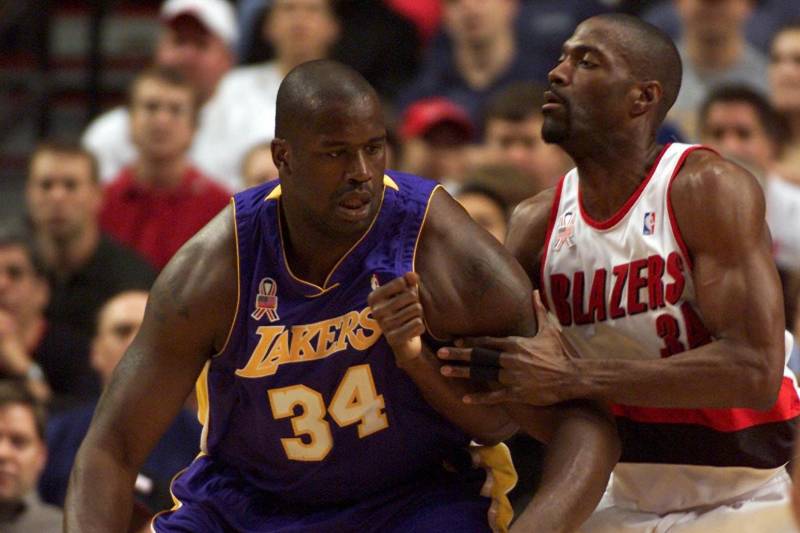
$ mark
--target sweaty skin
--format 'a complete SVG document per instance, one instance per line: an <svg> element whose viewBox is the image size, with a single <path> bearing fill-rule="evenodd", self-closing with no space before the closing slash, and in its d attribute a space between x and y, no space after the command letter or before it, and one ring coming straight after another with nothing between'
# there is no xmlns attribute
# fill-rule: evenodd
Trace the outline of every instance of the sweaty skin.
<svg viewBox="0 0 800 533"><path fill-rule="evenodd" d="M771 255L770 237L765 222L764 196L754 177L742 168L705 149L690 153L671 185L670 199L679 228L689 252L699 314L713 338L712 342L667 358L617 359L572 359L561 349L546 349L530 339L491 340L494 345L508 352L500 361L506 367L503 390L471 398L476 402L522 401L537 405L583 397L645 407L682 408L771 407L775 403L782 378L784 318L779 280ZM660 150L654 136L681 83L678 53L662 39L621 15L592 17L580 24L565 45L557 66L550 72L543 135L567 150L577 164L583 208L593 220L607 220L622 207L643 180ZM552 190L521 204L512 220L506 245L532 277L537 271L552 194ZM453 349L446 357L467 361L469 351ZM652 49L663 48L663 61L653 64ZM453 368L451 375L464 378L464 372Z"/></svg>
<svg viewBox="0 0 800 533"><path fill-rule="evenodd" d="M466 430L478 420L486 420L484 427L491 428L494 419L497 431L484 436L485 443L509 436L504 415L495 411L480 411L475 404L464 410L463 396L476 390L472 384L444 379L440 371L440 364L427 349L422 350L418 336L426 330L436 337L450 339L502 331L509 335L537 335L537 322L532 312L530 283L524 273L497 241L475 224L447 193L439 189L434 195L421 239L415 274L408 274L373 292L370 298L374 313L395 352L399 365L409 373L433 407ZM523 430L548 444L540 488L523 514L529 522L537 524L537 531L571 531L582 523L596 506L619 455L619 446L613 423L598 406L584 401L548 408L541 408L520 404L506 404L503 408ZM553 335L549 329L543 334Z"/></svg>
<svg viewBox="0 0 800 533"><path fill-rule="evenodd" d="M91 428L77 456L66 501L66 530L83 533L125 531L131 515L133 482L141 464L180 409L208 358L224 349L237 305L236 247L232 208L227 208L190 240L165 268L154 285L140 331L113 376L100 401ZM379 207L385 162L385 132L379 100L366 82L332 62L307 63L286 76L278 96L277 136L271 147L283 190L280 201L286 256L294 274L321 285L332 267L366 230ZM415 262L422 284L420 294L433 333L439 336L494 334L532 334L536 327L529 299L531 286L520 266L443 191L437 191L432 200ZM539 416L540 409L525 408L512 415L516 423L559 444L547 456L546 472L554 473L542 487L542 503L563 498L571 507L556 504L533 506L546 531L559 531L579 518L582 522L598 501L619 453L613 424L601 413L571 406L563 409L564 416ZM429 357L404 367L431 405L478 439L493 443L515 429L503 407L463 405L464 384L450 384L439 374L439 362Z"/></svg>

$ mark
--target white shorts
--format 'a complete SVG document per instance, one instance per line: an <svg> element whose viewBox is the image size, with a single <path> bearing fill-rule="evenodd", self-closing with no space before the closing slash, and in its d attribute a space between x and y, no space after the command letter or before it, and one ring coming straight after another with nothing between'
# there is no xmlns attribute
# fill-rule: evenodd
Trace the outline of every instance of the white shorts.
<svg viewBox="0 0 800 533"><path fill-rule="evenodd" d="M615 501L612 479L597 509L579 531L585 533L794 533L800 531L794 523L790 506L791 479L782 468L764 484L754 490L717 504L661 514L631 508L628 501Z"/></svg>

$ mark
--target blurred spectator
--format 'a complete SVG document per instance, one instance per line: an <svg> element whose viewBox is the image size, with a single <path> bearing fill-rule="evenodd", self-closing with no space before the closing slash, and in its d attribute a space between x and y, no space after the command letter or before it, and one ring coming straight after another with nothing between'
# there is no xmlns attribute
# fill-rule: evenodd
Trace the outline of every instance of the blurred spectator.
<svg viewBox="0 0 800 533"><path fill-rule="evenodd" d="M536 75L530 79L539 83L546 83L548 73L555 65L558 58L561 54L562 45L572 34L579 23L589 17L611 11L611 6L616 0L523 0L516 22L520 50L524 51L525 61L529 62Z"/></svg>
<svg viewBox="0 0 800 533"><path fill-rule="evenodd" d="M442 6L441 5L441 0L385 0L387 5L397 12L403 15L413 22L417 28L417 32L422 41L423 45L428 44L440 27Z"/></svg>
<svg viewBox="0 0 800 533"><path fill-rule="evenodd" d="M236 170L235 176L241 176L241 170L248 153L254 145L270 141L274 136L275 106L278 88L284 76L294 67L304 62L327 57L339 33L339 26L331 5L331 0L273 0L263 19L259 37L268 42L274 53L274 59L264 63L235 68L220 83L218 99L226 103L225 107L230 123L239 125L240 130L229 133L236 136L239 166ZM239 190L246 181L242 180L233 185L234 190Z"/></svg>
<svg viewBox="0 0 800 533"><path fill-rule="evenodd" d="M272 158L271 143L260 143L249 150L244 159L242 172L244 179L244 186L247 188L276 179L278 176L278 172Z"/></svg>
<svg viewBox="0 0 800 533"><path fill-rule="evenodd" d="M798 13L797 0L752 0L753 8L753 13L745 25L745 33L747 40L763 53L767 53L774 34L786 21L797 17ZM676 41L681 37L681 23L672 0L663 0L659 2L653 2L642 14L642 18L664 30ZM629 0L633 3L639 4L638 0Z"/></svg>
<svg viewBox="0 0 800 533"><path fill-rule="evenodd" d="M52 400L51 409L59 410L79 400L86 400L94 397L99 391L88 364L88 342L66 326L49 323L43 315L49 299L49 291L42 265L26 233L12 226L6 225L0 227L0 378L16 378L28 382L31 390L40 400Z"/></svg>
<svg viewBox="0 0 800 533"><path fill-rule="evenodd" d="M484 143L487 153L487 161L497 164L509 164L518 169L531 183L532 191L539 191L556 184L560 177L573 166L569 157L556 145L544 143L541 133L543 119L541 108L544 103L544 87L531 82L519 82L497 92L488 103L484 128Z"/></svg>
<svg viewBox="0 0 800 533"><path fill-rule="evenodd" d="M787 25L776 34L772 44L769 71L769 77L772 103L785 119L788 127L788 133L785 150L781 159L780 171L782 175L800 186L800 18L794 22Z"/></svg>
<svg viewBox="0 0 800 533"><path fill-rule="evenodd" d="M775 170L784 134L777 115L765 97L745 86L722 86L711 93L701 108L700 117L700 137L702 142L746 166L762 179L765 190L768 224L772 237L775 259L784 282L800 271L800 185L785 181ZM794 295L785 292L786 316L789 327L795 310ZM789 289L789 285L784 283L785 291Z"/></svg>
<svg viewBox="0 0 800 533"><path fill-rule="evenodd" d="M402 170L436 180L461 180L467 168L467 147L474 134L474 125L463 108L444 98L429 98L414 103L406 110L400 128L400 135L403 141L401 150L402 160L400 165Z"/></svg>
<svg viewBox="0 0 800 533"><path fill-rule="evenodd" d="M221 80L234 64L233 50L238 34L233 8L226 0L169 0L162 5L160 14L163 25L157 44L154 60L156 65L180 71L192 84L202 104L197 131L191 147L190 158L204 173L230 190L234 190L242 184L239 173L242 155L253 142L253 137L258 139L272 137L274 128L269 117L259 117L239 110L241 102L233 98L224 98L217 89ZM100 174L104 181L110 180L135 159L137 151L131 139L128 109L122 105L102 115L90 124L83 136L83 144L96 155L100 164Z"/></svg>
<svg viewBox="0 0 800 533"><path fill-rule="evenodd" d="M131 137L138 150L138 156L132 164L124 169L106 188L100 216L101 228L114 238L138 252L160 271L183 244L229 203L229 193L207 178L188 161L187 152L196 128L197 104L191 85L176 71L156 67L145 71L136 78L131 87L129 106Z"/></svg>
<svg viewBox="0 0 800 533"><path fill-rule="evenodd" d="M125 289L148 289L156 277L153 269L140 257L132 251L116 243L101 233L97 219L101 202L101 192L94 159L90 153L79 147L66 144L43 143L32 153L26 187L28 214L33 227L35 240L43 261L50 285L50 302L46 312L47 319L52 326L68 325L87 339L91 338L95 317L99 307L111 296Z"/></svg>
<svg viewBox="0 0 800 533"><path fill-rule="evenodd" d="M502 164L481 163L485 158L480 151L476 153L471 153L469 166L461 182L477 185L491 190L497 194L508 207L508 213L511 213L516 205L542 191L518 169L512 165ZM460 189L457 183L452 186L448 186L448 190L454 193Z"/></svg>
<svg viewBox="0 0 800 533"><path fill-rule="evenodd" d="M751 13L753 0L674 0L683 28L682 37L678 45L683 67L683 76L680 92L670 112L670 117L681 125L684 132L695 131L694 123L700 105L711 89L718 85L730 83L748 84L766 93L767 89L766 76L767 60L762 54L746 41L744 34L744 26Z"/></svg>
<svg viewBox="0 0 800 533"><path fill-rule="evenodd" d="M490 94L514 81L541 80L541 69L529 61L528 52L519 47L515 30L514 20L519 8L519 0L445 0L443 4L443 21L445 30L449 38L449 43L432 47L424 60L420 73L408 88L400 94L400 107L404 108L416 101L427 97L440 96L448 98L466 110L474 124L480 124L485 104ZM554 64L555 56L548 65Z"/></svg>
<svg viewBox="0 0 800 533"><path fill-rule="evenodd" d="M196 418L191 412L183 410L150 454L138 476L135 487L137 499L153 510L172 506L168 485L172 477L191 462L198 451L201 427ZM97 332L93 342L91 359L93 367L105 387L109 383L114 370L141 326L148 294L141 291L121 293L104 305L98 317ZM92 402L52 418L47 427L47 445L51 452L39 484L39 491L43 500L56 505L63 505L70 473L78 449L88 430L96 405Z"/></svg>
<svg viewBox="0 0 800 533"><path fill-rule="evenodd" d="M0 478L0 530L4 533L57 533L62 531L62 514L60 509L42 503L36 494L35 487L47 459L47 451L44 441L45 412L43 407L23 385L15 381L0 380L0 470L3 474Z"/></svg>
<svg viewBox="0 0 800 533"><path fill-rule="evenodd" d="M333 58L353 67L365 77L384 99L394 99L400 90L412 80L419 68L421 52L421 39L412 21L386 6L384 0L337 0L336 10L340 18L342 26L340 37L332 54Z"/></svg>
<svg viewBox="0 0 800 533"><path fill-rule="evenodd" d="M504 200L493 190L481 185L469 183L458 189L454 197L468 213L472 219L485 229L502 244L505 240L508 222L508 208Z"/></svg>

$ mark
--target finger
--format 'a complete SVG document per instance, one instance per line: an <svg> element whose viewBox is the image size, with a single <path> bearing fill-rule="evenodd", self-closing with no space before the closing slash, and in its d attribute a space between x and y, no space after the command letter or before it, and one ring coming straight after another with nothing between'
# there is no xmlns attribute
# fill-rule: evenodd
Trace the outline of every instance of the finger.
<svg viewBox="0 0 800 533"><path fill-rule="evenodd" d="M407 287L412 288L417 286L419 281L419 275L415 272L406 272L403 277L405 280Z"/></svg>
<svg viewBox="0 0 800 533"><path fill-rule="evenodd" d="M400 276L381 286L371 292L368 297L368 303L371 307L374 301L375 302L387 299L407 289L407 283L404 276Z"/></svg>
<svg viewBox="0 0 800 533"><path fill-rule="evenodd" d="M457 366L445 365L440 368L440 373L444 376L454 378L466 379L470 379L470 367L464 366Z"/></svg>
<svg viewBox="0 0 800 533"><path fill-rule="evenodd" d="M471 348L462 348L444 347L437 350L437 355L440 359L452 361L462 361L469 362L471 358Z"/></svg>
<svg viewBox="0 0 800 533"><path fill-rule="evenodd" d="M409 291L398 293L398 294L385 300L375 302L372 308L372 316L379 320L390 317L409 306L419 302L417 295Z"/></svg>
<svg viewBox="0 0 800 533"><path fill-rule="evenodd" d="M513 395L510 389L504 388L499 390L483 393L474 393L466 395L463 398L464 403L471 404L495 404L514 400L513 399Z"/></svg>
<svg viewBox="0 0 800 533"><path fill-rule="evenodd" d="M422 318L423 314L422 307L419 303L415 303L392 315L380 321L381 329L388 330L395 330L414 318Z"/></svg>
<svg viewBox="0 0 800 533"><path fill-rule="evenodd" d="M533 300L534 308L538 326L538 330L541 330L548 322L548 314L547 310L544 305L541 298L541 294L539 290L535 290L533 293Z"/></svg>
<svg viewBox="0 0 800 533"><path fill-rule="evenodd" d="M425 332L425 328L421 318L416 318L399 328L388 332L384 332L384 336L385 336L390 345L396 345L404 343L416 337L420 336Z"/></svg>
<svg viewBox="0 0 800 533"><path fill-rule="evenodd" d="M459 339L454 343L460 348L481 347L495 349L501 351L513 352L516 345L516 337L510 337L502 338L485 336L483 337L467 337Z"/></svg>

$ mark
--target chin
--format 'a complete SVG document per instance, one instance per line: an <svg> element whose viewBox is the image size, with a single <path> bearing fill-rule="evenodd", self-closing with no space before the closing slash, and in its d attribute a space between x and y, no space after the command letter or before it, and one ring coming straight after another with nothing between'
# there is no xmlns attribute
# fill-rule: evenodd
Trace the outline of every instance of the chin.
<svg viewBox="0 0 800 533"><path fill-rule="evenodd" d="M569 130L566 124L560 123L553 119L546 117L543 123L542 130L542 137L545 142L551 144L560 144L566 140L569 136Z"/></svg>

